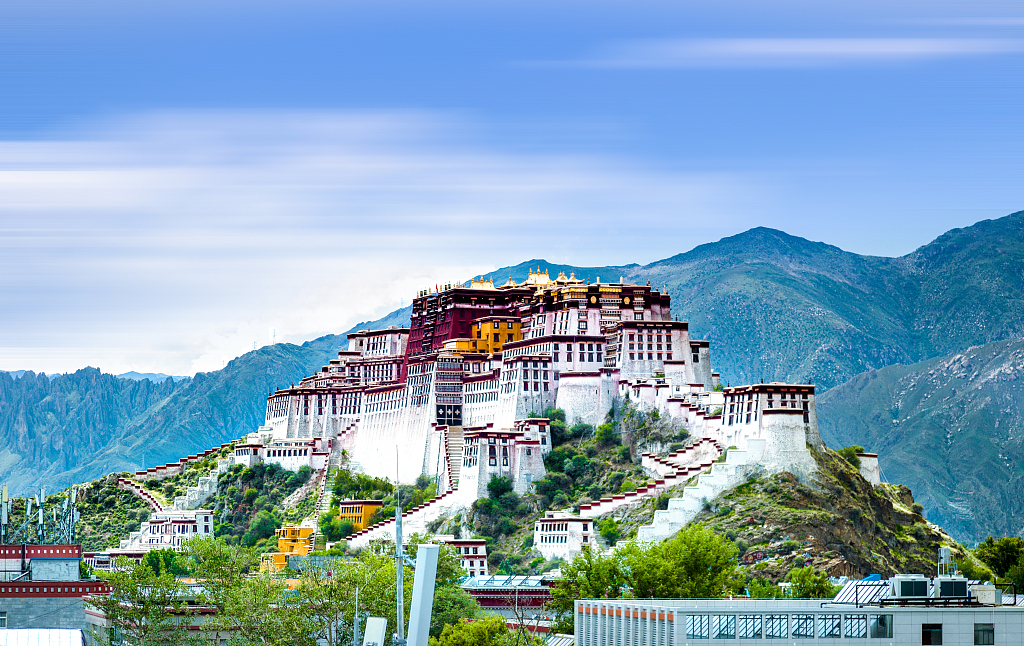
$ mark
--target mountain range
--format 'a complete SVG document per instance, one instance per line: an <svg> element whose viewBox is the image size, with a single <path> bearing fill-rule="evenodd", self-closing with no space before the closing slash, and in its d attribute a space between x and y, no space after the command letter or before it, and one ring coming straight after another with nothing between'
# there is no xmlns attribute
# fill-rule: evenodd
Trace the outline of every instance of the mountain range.
<svg viewBox="0 0 1024 646"><path fill-rule="evenodd" d="M948 489L965 464L964 444L953 450L924 422L952 433L952 426L971 427L962 442L989 441L999 455L1020 455L1020 391L1007 386L996 394L994 381L958 387L958 407L935 408L932 379L906 379L917 370L932 370L957 356L994 365L1013 365L1013 345L997 343L1024 337L1024 211L948 232L900 258L864 256L768 228L756 228L647 265L577 267L532 260L490 273L499 284L509 277L523 281L531 269L570 273L587 280L646 282L669 289L675 316L690 323L691 336L711 341L713 363L727 383L782 381L815 383L820 394L822 434L830 443L855 443L880 452L883 471L892 481L910 484L932 518L943 521L954 536L969 541L999 532L1021 533L1024 501L1014 494L1013 460L974 463L986 488ZM0 374L0 466L20 492L43 483L54 487L142 463L150 466L236 438L256 428L263 420L266 393L319 369L344 344L344 334L326 336L300 345L280 344L261 348L233 360L222 370L171 383L120 380L88 370L43 380L29 372L16 380ZM889 381L905 390L895 419L880 387ZM353 329L408 323L409 307ZM1014 405L983 405L983 398L1007 397ZM947 479L933 477L940 466ZM82 449L63 451L74 443Z"/></svg>

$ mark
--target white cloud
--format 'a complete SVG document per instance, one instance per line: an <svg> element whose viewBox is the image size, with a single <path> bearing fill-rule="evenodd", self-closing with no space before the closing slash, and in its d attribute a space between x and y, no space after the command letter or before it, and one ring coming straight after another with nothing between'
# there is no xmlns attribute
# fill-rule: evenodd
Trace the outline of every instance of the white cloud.
<svg viewBox="0 0 1024 646"><path fill-rule="evenodd" d="M1024 49L1024 41L1012 39L976 38L732 38L682 39L649 39L624 42L613 45L597 55L568 65L604 68L640 69L722 67L820 67L864 63L919 60L961 56L1018 52Z"/></svg>
<svg viewBox="0 0 1024 646"><path fill-rule="evenodd" d="M659 172L599 157L508 153L484 149L465 140L474 124L422 114L278 113L163 114L108 124L64 141L0 142L0 302L6 303L0 329L0 369L71 370L90 364L115 373L131 370L180 374L219 368L223 361L266 342L268 327L279 329L278 340L297 341L347 329L354 322L384 314L427 285L457 280L534 257L580 264L605 264L655 260L752 225L763 193L754 175Z"/></svg>

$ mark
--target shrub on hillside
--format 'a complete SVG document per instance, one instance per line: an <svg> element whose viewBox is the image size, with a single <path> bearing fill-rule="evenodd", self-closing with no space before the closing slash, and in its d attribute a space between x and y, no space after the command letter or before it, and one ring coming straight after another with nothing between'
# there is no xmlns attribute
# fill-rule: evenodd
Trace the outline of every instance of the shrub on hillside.
<svg viewBox="0 0 1024 646"><path fill-rule="evenodd" d="M852 445L840 449L836 452L855 468L859 469L861 465L860 459L856 454L864 452L864 447L856 445Z"/></svg>
<svg viewBox="0 0 1024 646"><path fill-rule="evenodd" d="M512 492L513 486L511 479L495 475L493 475L487 485L488 497L493 500L499 500L504 494Z"/></svg>

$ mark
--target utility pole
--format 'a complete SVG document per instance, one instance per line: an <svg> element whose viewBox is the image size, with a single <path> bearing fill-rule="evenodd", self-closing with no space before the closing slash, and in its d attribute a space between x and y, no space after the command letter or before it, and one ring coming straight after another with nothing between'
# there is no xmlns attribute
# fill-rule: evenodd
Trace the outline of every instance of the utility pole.
<svg viewBox="0 0 1024 646"><path fill-rule="evenodd" d="M396 444L396 480L395 484L396 500L396 551L395 555L396 571L396 630L394 642L394 646L405 646L406 642L404 635L404 585L403 581L404 559L402 540L402 508L400 498L399 471L398 464L399 450Z"/></svg>
<svg viewBox="0 0 1024 646"><path fill-rule="evenodd" d="M355 591L355 608L353 620L353 646L360 646L359 616L359 586L356 586Z"/></svg>

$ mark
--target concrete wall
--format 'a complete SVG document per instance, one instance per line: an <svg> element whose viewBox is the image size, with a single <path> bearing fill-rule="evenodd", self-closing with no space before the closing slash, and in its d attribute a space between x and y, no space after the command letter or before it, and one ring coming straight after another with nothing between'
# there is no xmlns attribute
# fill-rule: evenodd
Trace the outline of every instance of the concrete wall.
<svg viewBox="0 0 1024 646"><path fill-rule="evenodd" d="M83 630L87 629L82 598L42 597L34 594L31 598L0 598L0 611L7 612L7 629L29 628L49 628Z"/></svg>
<svg viewBox="0 0 1024 646"><path fill-rule="evenodd" d="M51 582L64 581L78 581L80 574L79 564L81 559L46 559L34 558L29 563L30 573L30 580Z"/></svg>

